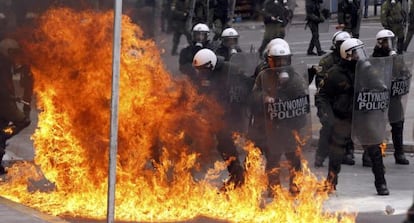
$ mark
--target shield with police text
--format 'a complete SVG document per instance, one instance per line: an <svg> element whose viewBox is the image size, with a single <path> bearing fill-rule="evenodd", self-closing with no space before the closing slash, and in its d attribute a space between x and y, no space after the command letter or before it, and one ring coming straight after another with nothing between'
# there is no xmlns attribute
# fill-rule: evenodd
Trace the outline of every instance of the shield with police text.
<svg viewBox="0 0 414 223"><path fill-rule="evenodd" d="M398 122L404 120L409 90L410 90L410 86L413 69L414 61L414 53L406 53L408 54L393 56L393 65L391 81L390 96L390 101L388 115L389 122L392 123Z"/></svg>
<svg viewBox="0 0 414 223"><path fill-rule="evenodd" d="M294 66L285 66L287 67L270 68L259 73L260 82L255 82L261 85L262 95L264 104L265 126L268 148L270 155L296 151L298 147L304 147L310 141L311 133L310 99L308 89L308 81L307 74L296 72Z"/></svg>
<svg viewBox="0 0 414 223"><path fill-rule="evenodd" d="M385 139L386 125L389 123L387 117L390 99L390 93L391 75L393 64L393 57L376 57L358 61L355 72L354 95L352 123L352 139L354 143L361 145L373 145L382 143Z"/></svg>
<svg viewBox="0 0 414 223"><path fill-rule="evenodd" d="M254 81L253 76L255 68L258 62L258 58L257 54L245 53L237 53L232 55L229 62L229 66L227 79L228 93L228 99L229 108L232 114L238 114L236 115L231 115L234 119L232 125L236 128L233 130L243 133L247 133L248 122L250 115L247 104L247 101L253 87Z"/></svg>

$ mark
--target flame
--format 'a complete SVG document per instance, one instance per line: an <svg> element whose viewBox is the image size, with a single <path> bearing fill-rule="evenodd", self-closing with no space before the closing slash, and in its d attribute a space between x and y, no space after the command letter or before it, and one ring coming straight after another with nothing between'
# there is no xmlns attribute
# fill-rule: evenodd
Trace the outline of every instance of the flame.
<svg viewBox="0 0 414 223"><path fill-rule="evenodd" d="M384 142L380 144L381 153L384 158L386 155L387 144Z"/></svg>
<svg viewBox="0 0 414 223"><path fill-rule="evenodd" d="M142 31L123 16L122 23L122 42L119 117L119 145L117 161L116 219L132 221L171 221L186 220L201 216L238 222L355 222L355 216L351 214L325 212L322 204L328 197L327 192L318 192L320 182L310 171L305 161L302 173L297 174L296 182L300 187L300 193L293 197L285 188L275 188L277 196L274 200L266 198L267 184L263 157L258 149L250 142L237 137L235 141L247 151L245 185L222 193L218 189L221 185L220 178L225 168L225 162L216 161L201 178L195 177L195 173L211 160L215 160L214 148L215 140L213 133L220 128L222 110L214 101L197 93L187 80L175 80L165 70L154 42L142 39ZM0 195L52 215L104 219L106 215L109 123L110 109L111 54L113 14L86 11L77 13L68 9L51 9L43 15L32 39L24 45L32 62L38 106L40 110L38 127L32 137L35 145L35 165L28 162L17 163L10 167L8 177L0 186Z"/></svg>

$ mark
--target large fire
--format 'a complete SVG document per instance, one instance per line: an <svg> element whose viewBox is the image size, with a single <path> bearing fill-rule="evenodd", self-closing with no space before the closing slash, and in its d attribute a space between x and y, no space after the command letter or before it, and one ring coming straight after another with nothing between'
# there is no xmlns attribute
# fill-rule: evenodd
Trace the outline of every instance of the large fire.
<svg viewBox="0 0 414 223"><path fill-rule="evenodd" d="M140 221L182 221L200 216L237 222L355 222L355 215L324 212L323 203L328 197L327 192L317 192L319 182L306 165L297 179L297 184L301 185L299 194L294 197L286 189L276 188L277 197L273 199L266 198L267 182L261 153L251 143L235 138L236 142L243 146L247 152L246 165L246 182L242 187L220 192L221 183L219 179L226 166L215 156L213 132L220 128L221 109L211 99L200 96L186 80L175 80L165 70L154 42L142 39L142 31L125 16L122 20L122 40L119 121L119 140L115 215L117 220ZM112 35L113 13L83 12L79 13L66 9L53 9L44 14L32 38L24 44L33 68L38 107L40 111L38 127L33 137L35 145L35 165L27 162L17 163L10 167L7 181L0 185L0 195L53 215L100 219L104 219L106 215L111 72ZM201 177L195 177L197 171L201 171L208 160L218 161ZM35 185L39 183L48 190L39 190Z"/></svg>

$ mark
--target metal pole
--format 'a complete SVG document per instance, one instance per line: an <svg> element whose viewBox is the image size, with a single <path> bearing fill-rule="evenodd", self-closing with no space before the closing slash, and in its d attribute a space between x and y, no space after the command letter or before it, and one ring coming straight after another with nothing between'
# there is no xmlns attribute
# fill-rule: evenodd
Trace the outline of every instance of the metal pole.
<svg viewBox="0 0 414 223"><path fill-rule="evenodd" d="M112 58L113 56L112 69L112 84L111 107L110 130L109 164L108 185L108 191L107 214L107 223L114 223L115 209L115 196L116 174L116 162L118 138L118 115L119 93L120 65L121 32L122 1L123 0L114 0L114 23L113 46L113 51Z"/></svg>

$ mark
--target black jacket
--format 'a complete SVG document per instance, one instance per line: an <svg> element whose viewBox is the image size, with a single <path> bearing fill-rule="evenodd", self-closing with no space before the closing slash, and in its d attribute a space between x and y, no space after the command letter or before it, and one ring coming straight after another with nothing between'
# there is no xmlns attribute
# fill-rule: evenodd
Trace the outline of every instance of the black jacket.
<svg viewBox="0 0 414 223"><path fill-rule="evenodd" d="M354 85L355 67L348 64L342 59L339 64L334 65L333 67L328 70L328 75L324 83L320 86L320 90L315 96L315 103L318 108L318 113L323 113L317 115L321 118L332 123L335 118L342 119L351 119L352 115L353 105Z"/></svg>

